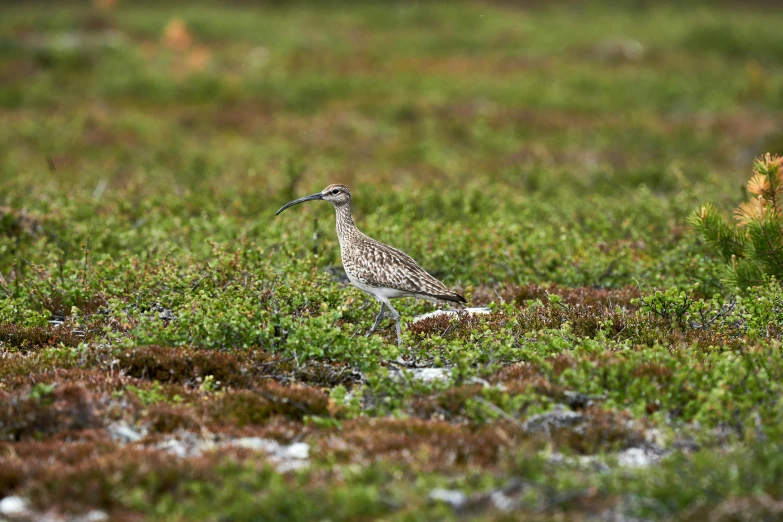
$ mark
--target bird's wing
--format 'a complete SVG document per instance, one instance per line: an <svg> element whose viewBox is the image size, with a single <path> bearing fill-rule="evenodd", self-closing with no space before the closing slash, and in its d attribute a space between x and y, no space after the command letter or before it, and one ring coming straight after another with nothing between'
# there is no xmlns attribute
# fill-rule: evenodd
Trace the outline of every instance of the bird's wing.
<svg viewBox="0 0 783 522"><path fill-rule="evenodd" d="M368 238L356 246L349 259L343 261L351 266L347 267L361 280L372 286L385 287L448 301L465 302L464 298L449 289L437 279L426 271L411 257L400 250Z"/></svg>

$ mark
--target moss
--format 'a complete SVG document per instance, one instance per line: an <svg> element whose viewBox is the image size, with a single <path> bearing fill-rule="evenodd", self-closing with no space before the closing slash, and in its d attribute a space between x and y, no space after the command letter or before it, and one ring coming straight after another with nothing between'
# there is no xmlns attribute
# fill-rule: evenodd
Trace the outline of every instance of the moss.
<svg viewBox="0 0 783 522"><path fill-rule="evenodd" d="M484 386L480 384L471 384L451 387L447 389L426 395L417 395L410 401L409 413L423 419L440 420L447 420L451 422L464 422L472 424L481 424L485 421L477 419L470 410L473 402L477 399L484 401ZM505 389L510 394L526 392L529 382L520 382L514 381L513 389Z"/></svg>
<svg viewBox="0 0 783 522"><path fill-rule="evenodd" d="M54 371L56 369L66 370L83 364L78 359L66 357L54 357L50 354L43 351L34 351L26 353L15 351L13 352L0 352L2 355L3 363L0 367L0 378L9 383L22 382L29 382L30 376Z"/></svg>
<svg viewBox="0 0 783 522"><path fill-rule="evenodd" d="M230 353L216 350L182 347L150 346L132 349L119 355L120 366L130 375L137 378L165 383L176 383L194 386L208 376L212 376L213 380L219 387L252 388L272 378L281 383L290 384L299 382L324 386L351 385L361 378L359 374L347 364L313 360L298 365L290 359L271 354L261 349L238 350Z"/></svg>
<svg viewBox="0 0 783 522"><path fill-rule="evenodd" d="M155 450L132 448L118 448L110 454L89 456L81 462L66 466L41 466L36 472L36 480L23 490L35 505L46 506L57 505L66 511L83 512L89 508L104 509L121 516L133 499L117 496L118 487L127 492L134 491L148 498L157 499L177 492L179 484L188 479L210 480L216 478L218 462L216 456L210 456L182 461L175 456Z"/></svg>
<svg viewBox="0 0 783 522"><path fill-rule="evenodd" d="M306 416L330 416L328 395L318 389L302 385L296 385L288 387L282 386L273 382L268 382L262 387L252 390L242 390L222 394L210 402L205 408L210 420L219 423L229 423L241 427L248 425L265 425L271 417L279 415L294 420L301 420Z"/></svg>
<svg viewBox="0 0 783 522"><path fill-rule="evenodd" d="M635 286L626 286L622 288L566 287L554 284L546 286L535 284L515 285L507 284L496 287L480 286L474 289L472 296L471 303L475 305L484 305L501 300L506 302L522 305L531 300L540 300L545 303L549 303L549 295L558 296L565 305L594 305L598 304L609 307L631 307L632 300L641 296L639 288Z"/></svg>
<svg viewBox="0 0 783 522"><path fill-rule="evenodd" d="M49 325L43 326L31 326L27 327L11 324L1 324L0 329L0 340L9 347L27 351L55 346L60 344L71 347L75 347L86 338L85 331L79 332L71 325L65 324L58 326Z"/></svg>
<svg viewBox="0 0 783 522"><path fill-rule="evenodd" d="M369 462L380 459L405 463L417 469L452 469L458 467L478 466L491 468L499 465L506 448L520 442L519 431L501 423L476 429L439 420L408 419L404 420L386 419L346 421L337 437L331 437L321 442L323 449L341 458Z"/></svg>
<svg viewBox="0 0 783 522"><path fill-rule="evenodd" d="M549 361L552 366L550 374L548 368L526 363L513 364L502 369L489 377L491 383L501 385L506 392L513 395L527 393L531 391L541 395L556 398L561 398L565 389L553 377L559 375L571 361L571 357L566 355L559 355Z"/></svg>
<svg viewBox="0 0 783 522"><path fill-rule="evenodd" d="M5 381L9 389L22 390L28 390L41 383L53 386L55 391L64 387L75 386L83 388L95 396L111 395L115 391L121 390L123 386L131 381L135 381L122 376L118 372L114 374L108 373L97 367L90 368L91 364L85 364L86 367L58 368L50 369L45 366L37 368L25 375L9 378Z"/></svg>
<svg viewBox="0 0 783 522"><path fill-rule="evenodd" d="M226 386L247 386L248 380L236 355L221 352L156 346L132 349L120 355L120 363L129 375L137 378L151 380L166 383L188 383L195 384L197 378L203 378L210 375L217 381Z"/></svg>
<svg viewBox="0 0 783 522"><path fill-rule="evenodd" d="M143 421L151 432L158 433L171 433L180 430L195 432L200 431L201 423L194 412L192 407L186 406L176 406L164 403L160 403L151 406L145 410Z"/></svg>
<svg viewBox="0 0 783 522"><path fill-rule="evenodd" d="M45 438L59 432L74 430L81 430L102 425L103 421L96 413L93 396L82 386L77 384L65 384L67 385L53 387L50 392L35 394L35 390L5 397L0 406L0 440L25 440Z"/></svg>

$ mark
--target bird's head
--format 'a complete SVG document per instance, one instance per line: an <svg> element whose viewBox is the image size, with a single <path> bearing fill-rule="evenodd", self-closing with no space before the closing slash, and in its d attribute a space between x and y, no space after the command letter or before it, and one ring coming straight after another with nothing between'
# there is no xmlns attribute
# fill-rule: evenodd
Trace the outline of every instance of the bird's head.
<svg viewBox="0 0 783 522"><path fill-rule="evenodd" d="M314 194L297 199L288 203L279 209L276 213L277 216L286 209L292 206L306 201L317 200L324 200L333 204L336 208L349 204L351 200L351 195L349 190L345 185L339 184L333 184L328 186L319 193Z"/></svg>

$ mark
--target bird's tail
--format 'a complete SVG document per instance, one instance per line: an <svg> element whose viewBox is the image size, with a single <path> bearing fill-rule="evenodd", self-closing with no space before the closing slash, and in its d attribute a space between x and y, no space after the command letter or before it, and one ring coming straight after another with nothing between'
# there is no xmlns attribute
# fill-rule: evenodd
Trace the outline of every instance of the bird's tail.
<svg viewBox="0 0 783 522"><path fill-rule="evenodd" d="M435 302L460 306L464 306L468 301L461 295L454 292L451 292L445 293L433 294L421 294L420 297Z"/></svg>

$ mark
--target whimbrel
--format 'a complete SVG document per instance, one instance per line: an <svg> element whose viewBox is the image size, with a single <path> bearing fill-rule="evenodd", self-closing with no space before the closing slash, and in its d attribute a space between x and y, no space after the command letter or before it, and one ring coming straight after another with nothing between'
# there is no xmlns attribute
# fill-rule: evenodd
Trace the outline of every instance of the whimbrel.
<svg viewBox="0 0 783 522"><path fill-rule="evenodd" d="M291 201L277 211L276 216L293 205L312 200L324 200L332 203L336 212L336 228L341 251L341 257L346 274L353 285L375 297L381 304L380 311L366 336L370 336L380 324L387 308L395 319L398 344L402 344L401 331L401 316L390 303L391 298L414 297L436 302L466 303L464 297L448 289L443 283L427 272L410 256L399 250L371 238L359 230L354 223L351 214L351 193L345 185L334 184L328 186L321 192Z"/></svg>

